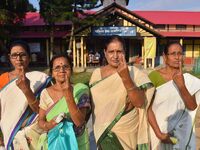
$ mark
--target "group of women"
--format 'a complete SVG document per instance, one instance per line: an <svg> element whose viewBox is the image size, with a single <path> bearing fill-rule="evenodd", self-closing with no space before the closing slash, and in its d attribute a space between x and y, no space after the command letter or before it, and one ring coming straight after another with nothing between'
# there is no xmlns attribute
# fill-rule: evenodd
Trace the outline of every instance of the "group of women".
<svg viewBox="0 0 200 150"><path fill-rule="evenodd" d="M65 55L58 55L53 57L50 63L50 76L37 71L30 71L28 67L30 59L30 51L27 43L20 41L16 41L11 44L9 54L10 61L13 66L13 70L5 73L0 76L0 123L2 135L0 139L0 145L3 145L6 149L27 150L31 149L36 150L52 150L57 149L62 150L90 150L89 138L86 126L91 111L92 115L94 134L98 149L103 150L143 150L151 149L156 150L169 149L196 149L196 142L194 126L197 111L200 99L200 80L197 78L187 73L183 74L182 70L183 58L183 50L181 45L175 42L169 44L163 52L163 56L165 64L163 68L152 72L148 75L142 71L133 66L128 66L125 59L125 47L124 40L118 36L113 36L108 39L104 49L105 57L107 61L107 65L96 69L93 72L88 86L82 83L72 84L70 80L72 72L72 67L71 60Z"/></svg>

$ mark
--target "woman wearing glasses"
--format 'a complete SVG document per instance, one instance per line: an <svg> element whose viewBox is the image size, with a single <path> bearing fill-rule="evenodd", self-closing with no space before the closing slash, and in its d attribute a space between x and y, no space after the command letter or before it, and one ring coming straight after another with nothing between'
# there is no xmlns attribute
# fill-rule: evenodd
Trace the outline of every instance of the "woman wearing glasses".
<svg viewBox="0 0 200 150"><path fill-rule="evenodd" d="M64 55L60 55L52 58L50 65L50 73L55 82L53 85L43 90L41 94L40 100L39 121L39 125L43 130L47 131L47 134L43 134L40 141L41 145L39 145L38 149L50 149L48 150L60 149L60 150L70 149L77 150L75 149L84 150L89 150L89 140L86 128L86 122L87 118L90 113L90 108L91 108L90 104L89 89L85 84L80 83L73 85L70 81L71 76L72 72L72 67L70 59ZM48 141L45 145L43 141ZM61 133L60 131L64 131Z"/></svg>
<svg viewBox="0 0 200 150"><path fill-rule="evenodd" d="M13 66L13 70L5 73L0 76L0 100L1 108L0 106L1 112L0 117L2 134L3 136L1 139L1 145L4 145L6 149L10 149L11 147L15 149L34 149L40 134L40 131L37 122L37 115L36 115L39 111L39 106L38 97L39 93L43 87L45 87L48 81L48 76L42 72L34 71L30 71L28 67L30 60L30 52L29 47L27 43L23 41L16 41L11 44L9 51L9 57L10 61Z"/></svg>
<svg viewBox="0 0 200 150"><path fill-rule="evenodd" d="M154 71L149 74L149 77L156 88L154 100L149 108L148 112L148 116L151 127L151 143L152 149L192 149L196 150L195 143L195 135L192 129L193 127L193 122L195 117L196 109L199 103L199 98L200 80L197 78L187 73L183 74L182 70L183 58L183 50L181 44L176 42L168 44L164 50L163 54L163 58L165 63L165 67Z"/></svg>

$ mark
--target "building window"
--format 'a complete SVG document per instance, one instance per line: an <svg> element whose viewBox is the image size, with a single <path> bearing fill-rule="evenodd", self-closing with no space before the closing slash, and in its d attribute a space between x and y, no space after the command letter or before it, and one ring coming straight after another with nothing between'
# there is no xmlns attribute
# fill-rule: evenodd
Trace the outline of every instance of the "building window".
<svg viewBox="0 0 200 150"><path fill-rule="evenodd" d="M165 30L165 25L155 25L154 28L160 30Z"/></svg>
<svg viewBox="0 0 200 150"><path fill-rule="evenodd" d="M186 30L186 25L176 25L176 29L179 30Z"/></svg>

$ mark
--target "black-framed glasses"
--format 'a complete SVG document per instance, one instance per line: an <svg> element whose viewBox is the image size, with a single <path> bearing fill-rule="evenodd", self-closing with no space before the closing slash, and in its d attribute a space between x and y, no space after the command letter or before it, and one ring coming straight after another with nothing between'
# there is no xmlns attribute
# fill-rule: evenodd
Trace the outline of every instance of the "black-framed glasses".
<svg viewBox="0 0 200 150"><path fill-rule="evenodd" d="M166 54L172 56L174 57L177 56L181 56L185 55L181 52L173 52L171 53Z"/></svg>
<svg viewBox="0 0 200 150"><path fill-rule="evenodd" d="M57 66L52 69L53 71L58 72L62 69L62 70L67 71L67 70L71 70L71 69L70 65L65 65L61 66Z"/></svg>
<svg viewBox="0 0 200 150"><path fill-rule="evenodd" d="M18 56L23 59L27 57L28 56L27 53L21 52L19 53L14 53L10 54L10 58L13 59L17 59Z"/></svg>

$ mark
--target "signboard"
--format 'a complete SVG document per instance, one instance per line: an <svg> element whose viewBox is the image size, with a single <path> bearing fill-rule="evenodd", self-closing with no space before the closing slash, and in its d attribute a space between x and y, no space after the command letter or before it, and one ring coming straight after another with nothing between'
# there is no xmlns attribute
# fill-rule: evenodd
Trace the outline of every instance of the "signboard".
<svg viewBox="0 0 200 150"><path fill-rule="evenodd" d="M92 35L95 36L110 36L114 35L125 36L136 36L136 27L120 27L114 26L112 27L93 27L92 30Z"/></svg>

